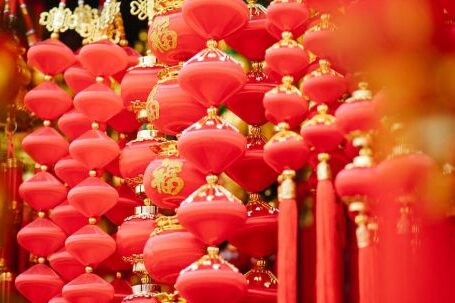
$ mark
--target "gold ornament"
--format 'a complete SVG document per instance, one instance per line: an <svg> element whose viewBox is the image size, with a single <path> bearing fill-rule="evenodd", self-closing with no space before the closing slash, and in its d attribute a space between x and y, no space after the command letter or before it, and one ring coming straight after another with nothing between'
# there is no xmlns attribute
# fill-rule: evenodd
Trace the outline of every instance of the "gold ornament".
<svg viewBox="0 0 455 303"><path fill-rule="evenodd" d="M162 164L153 171L153 178L151 182L151 186L157 189L158 193L163 194L177 195L182 189L184 185L183 179L178 175L182 170L183 163L177 160L169 159L163 159Z"/></svg>
<svg viewBox="0 0 455 303"><path fill-rule="evenodd" d="M168 16L161 16L161 17L154 19L151 32L149 38L152 43L152 48L161 52L165 52L177 48L177 33L174 31L169 29L170 20Z"/></svg>
<svg viewBox="0 0 455 303"><path fill-rule="evenodd" d="M160 112L159 114L160 107L158 102L155 98L155 96L157 92L158 87L159 86L155 85L149 95L147 99L145 107L149 121L151 122L158 119L160 116Z"/></svg>
<svg viewBox="0 0 455 303"><path fill-rule="evenodd" d="M72 15L70 28L75 30L82 38L87 38L91 32L91 28L93 24L93 20L98 19L98 10L93 8L86 4L80 3L75 9Z"/></svg>
<svg viewBox="0 0 455 303"><path fill-rule="evenodd" d="M40 14L39 24L45 26L48 31L52 32L52 38L58 38L58 33L67 31L70 28L72 16L72 13L70 9L66 8L64 4L57 7L52 8L49 12L44 12Z"/></svg>

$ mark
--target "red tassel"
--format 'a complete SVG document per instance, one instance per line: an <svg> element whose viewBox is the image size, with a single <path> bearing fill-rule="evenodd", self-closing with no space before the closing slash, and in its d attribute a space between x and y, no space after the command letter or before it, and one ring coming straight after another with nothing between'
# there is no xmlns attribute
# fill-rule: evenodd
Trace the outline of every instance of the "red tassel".
<svg viewBox="0 0 455 303"><path fill-rule="evenodd" d="M317 303L339 303L343 301L343 236L344 226L342 223L342 209L336 199L335 193L332 182L330 178L330 170L327 162L328 158L328 154L319 154L320 163L318 166L318 177L316 209L316 233L317 239L316 254L316 295Z"/></svg>
<svg viewBox="0 0 455 303"><path fill-rule="evenodd" d="M278 303L296 303L297 299L297 219L297 204L295 200L288 199L284 200L280 200L278 234L278 276L279 280L278 287Z"/></svg>
<svg viewBox="0 0 455 303"><path fill-rule="evenodd" d="M374 255L375 251L375 247L371 246L366 246L368 247L359 248L358 254L359 270L359 303L376 303L376 295L374 291L375 287L375 263L374 265L375 260Z"/></svg>
<svg viewBox="0 0 455 303"><path fill-rule="evenodd" d="M278 286L278 303L297 303L297 243L298 213L297 204L295 198L295 184L293 180L296 172L289 170L283 172L279 179L280 183L279 191L278 195L280 204L279 207L280 212L278 226L278 251L277 255L278 277L279 281Z"/></svg>
<svg viewBox="0 0 455 303"><path fill-rule="evenodd" d="M377 252L377 248L374 242L371 231L367 224L367 217L362 211L355 217L355 221L357 224L357 229L356 231L358 247L358 268L359 290L359 303L378 303L378 295L375 290L377 286Z"/></svg>

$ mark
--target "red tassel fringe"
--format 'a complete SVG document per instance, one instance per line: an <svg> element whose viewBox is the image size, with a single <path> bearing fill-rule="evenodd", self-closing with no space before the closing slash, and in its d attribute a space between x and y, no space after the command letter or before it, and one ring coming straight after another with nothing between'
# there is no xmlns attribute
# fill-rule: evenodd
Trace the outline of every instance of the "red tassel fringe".
<svg viewBox="0 0 455 303"><path fill-rule="evenodd" d="M292 199L287 199L285 200L280 200L279 210L280 210L278 230L278 252L277 256L278 274L279 281L278 286L278 303L297 303L297 236L298 214L296 201Z"/></svg>
<svg viewBox="0 0 455 303"><path fill-rule="evenodd" d="M317 187L316 216L316 233L317 241L316 245L317 249L316 262L316 293L317 303L339 303L343 302L343 256L344 236L343 211L341 205L337 203L332 181L329 179L319 181Z"/></svg>

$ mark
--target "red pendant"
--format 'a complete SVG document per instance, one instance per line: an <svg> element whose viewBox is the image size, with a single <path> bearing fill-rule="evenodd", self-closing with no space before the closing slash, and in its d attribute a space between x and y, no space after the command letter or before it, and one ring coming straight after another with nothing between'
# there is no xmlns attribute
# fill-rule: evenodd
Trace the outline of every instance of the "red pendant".
<svg viewBox="0 0 455 303"><path fill-rule="evenodd" d="M87 222L87 218L83 215L75 208L66 201L65 201L51 210L49 216L49 218L63 230L66 234L70 235L84 226Z"/></svg>
<svg viewBox="0 0 455 303"><path fill-rule="evenodd" d="M111 76L125 69L128 65L128 56L124 49L117 45L107 40L104 40L88 44L82 47L79 54L79 59L82 65L95 76Z"/></svg>
<svg viewBox="0 0 455 303"><path fill-rule="evenodd" d="M114 290L113 286L98 276L94 274L90 273L85 273L67 284L63 287L62 294L65 299L70 303L110 303L114 296Z"/></svg>
<svg viewBox="0 0 455 303"><path fill-rule="evenodd" d="M32 133L28 135L23 139L22 143L22 147L25 152L37 163L44 165L52 165L62 158L68 154L68 142L53 128L48 126L44 126L36 130Z"/></svg>
<svg viewBox="0 0 455 303"><path fill-rule="evenodd" d="M56 176L66 183L71 188L75 186L84 180L89 175L89 171L83 164L69 156L68 156L61 159L55 164L54 169Z"/></svg>
<svg viewBox="0 0 455 303"><path fill-rule="evenodd" d="M181 270L182 270L197 260L204 255L204 244L189 232L182 229L173 229L169 230L163 229L150 237L144 249L144 262L147 270L153 279L160 283L171 285L175 284L177 278ZM159 219L158 227L163 220Z"/></svg>
<svg viewBox="0 0 455 303"><path fill-rule="evenodd" d="M66 238L66 234L56 225L48 219L44 218L36 218L36 219L21 229L17 235L17 240L20 246L36 256L41 257L46 257L59 249L63 244Z"/></svg>
<svg viewBox="0 0 455 303"><path fill-rule="evenodd" d="M40 119L47 120L53 120L59 117L70 109L72 105L72 101L70 96L54 82L45 81L28 92L24 98L24 104L28 110L36 114Z"/></svg>
<svg viewBox="0 0 455 303"><path fill-rule="evenodd" d="M142 205L142 201L137 197L129 187L124 184L122 184L116 188L119 195L119 199L117 201L116 205L107 212L106 211L105 215L110 221L116 225L121 225L124 219L129 216L134 212L135 207Z"/></svg>
<svg viewBox="0 0 455 303"><path fill-rule="evenodd" d="M77 138L91 129L91 121L86 115L79 112L74 109L61 116L58 121L58 128L67 136L70 141L72 141ZM103 131L106 129L105 124L100 124L99 129Z"/></svg>
<svg viewBox="0 0 455 303"><path fill-rule="evenodd" d="M146 194L154 204L161 208L170 209L176 209L184 199L205 183L205 176L196 166L179 156L175 141L169 141L160 144L155 148L159 149L157 158L150 163L145 171L143 181Z"/></svg>
<svg viewBox="0 0 455 303"><path fill-rule="evenodd" d="M306 22L309 17L309 11L305 3L301 1L293 0L285 1L275 1L270 4L268 8L267 14L267 18L271 28L268 29L272 32L292 32L294 37L299 37L305 30L306 26Z"/></svg>
<svg viewBox="0 0 455 303"><path fill-rule="evenodd" d="M270 47L277 40L267 31L267 21L266 10L262 5L256 4L250 10L250 17L246 26L235 33L226 38L225 41L235 50L246 57L249 61L262 61L265 55L266 49Z"/></svg>
<svg viewBox="0 0 455 303"><path fill-rule="evenodd" d="M176 212L180 223L189 231L206 244L211 245L217 245L228 239L235 231L244 225L246 218L246 209L242 202L223 187L216 184L216 176L208 176L209 183L203 186L187 198L182 203Z"/></svg>
<svg viewBox="0 0 455 303"><path fill-rule="evenodd" d="M46 303L60 292L64 284L60 277L50 268L46 265L42 264L37 264L20 274L15 280L16 289L26 298L31 302L36 303Z"/></svg>
<svg viewBox="0 0 455 303"><path fill-rule="evenodd" d="M46 75L55 75L60 73L76 62L76 58L73 53L71 49L57 39L47 39L47 40L34 44L27 52L28 63L32 66L36 68Z"/></svg>
<svg viewBox="0 0 455 303"><path fill-rule="evenodd" d="M109 87L102 83L95 83L78 93L74 98L74 105L75 109L84 114L93 121L100 122L105 122L120 112L123 106L123 100L116 94Z"/></svg>
<svg viewBox="0 0 455 303"><path fill-rule="evenodd" d="M237 129L222 119L213 112L188 128L182 134L178 141L178 148L182 156L200 169L205 174L213 173L218 174L224 171L227 167L244 154L246 147L246 139Z"/></svg>
<svg viewBox="0 0 455 303"><path fill-rule="evenodd" d="M86 266L96 266L114 253L116 249L116 243L113 239L96 225L86 225L67 238L65 245L66 250L80 262Z"/></svg>
<svg viewBox="0 0 455 303"><path fill-rule="evenodd" d="M160 81L150 94L147 103L147 110L149 118L159 130L164 133L174 135L179 134L185 129L203 117L205 113L205 107L187 92L182 89L177 82L177 77L181 68L177 66L163 70L160 74Z"/></svg>
<svg viewBox="0 0 455 303"><path fill-rule="evenodd" d="M99 178L97 177L88 177L83 181L68 192L68 202L86 217L99 217L105 213L117 203L119 196L116 190L111 186Z"/></svg>
<svg viewBox="0 0 455 303"><path fill-rule="evenodd" d="M51 266L65 281L71 281L85 272L85 266L78 261L68 252L63 248L63 249L51 255L48 259Z"/></svg>
<svg viewBox="0 0 455 303"><path fill-rule="evenodd" d="M69 150L72 157L82 163L87 167L91 169L102 168L108 164L118 156L119 152L119 145L103 132L96 129L92 129L73 141L70 145Z"/></svg>
<svg viewBox="0 0 455 303"><path fill-rule="evenodd" d="M247 219L245 225L234 233L228 241L242 252L254 258L259 258L272 255L276 252L277 248L278 226L278 210L272 207L262 200L259 194L253 194L246 205L247 211Z"/></svg>
<svg viewBox="0 0 455 303"><path fill-rule="evenodd" d="M240 64L233 59L228 55L220 50L212 47L203 50L185 63L178 76L178 82L181 87L205 106L217 106L222 104L242 88L247 81L245 73Z"/></svg>
<svg viewBox="0 0 455 303"><path fill-rule="evenodd" d="M218 255L206 255L188 267L180 273L175 286L181 295L190 303L209 303L214 302L235 303L239 302L246 292L247 288L247 282L244 276L232 265L223 259Z"/></svg>
<svg viewBox="0 0 455 303"><path fill-rule="evenodd" d="M182 10L184 20L193 30L206 39L212 39L219 40L230 35L246 25L248 21L249 12L247 6L243 1L239 0L223 1L225 0L188 0L184 2Z"/></svg>
<svg viewBox="0 0 455 303"><path fill-rule="evenodd" d="M182 12L178 9L161 15L155 16L149 28L148 37L148 44L150 49L160 62L172 66L184 61L191 57L205 47L205 40L192 29L184 20Z"/></svg>
<svg viewBox="0 0 455 303"><path fill-rule="evenodd" d="M28 180L22 183L19 188L19 193L22 199L28 203L34 210L47 210L52 208L61 203L66 198L67 190L65 186L56 178L52 175L44 171L37 173Z"/></svg>
<svg viewBox="0 0 455 303"><path fill-rule="evenodd" d="M70 87L72 91L76 94L85 89L96 82L96 76L92 74L84 68L79 64L75 64L67 69L64 74L64 79L66 84ZM106 79L105 84L107 85L109 84Z"/></svg>

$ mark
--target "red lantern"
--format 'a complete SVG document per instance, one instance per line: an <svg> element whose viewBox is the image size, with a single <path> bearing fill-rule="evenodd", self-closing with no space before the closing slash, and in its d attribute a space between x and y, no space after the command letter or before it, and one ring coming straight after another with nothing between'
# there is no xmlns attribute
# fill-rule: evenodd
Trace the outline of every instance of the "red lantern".
<svg viewBox="0 0 455 303"><path fill-rule="evenodd" d="M204 116L205 110L203 106L194 98L185 91L181 89L177 82L177 77L182 66L178 65L173 67L166 68L159 73L159 81L150 94L147 101L146 108L149 120L152 121L157 128L164 133L174 135L178 134L186 128Z"/></svg>
<svg viewBox="0 0 455 303"><path fill-rule="evenodd" d="M319 62L319 67L304 77L301 88L303 94L311 100L319 104L324 103L329 104L338 100L347 90L347 84L343 76L331 68L329 62L322 58Z"/></svg>
<svg viewBox="0 0 455 303"><path fill-rule="evenodd" d="M277 175L275 171L264 161L263 154L264 153L263 149L265 142L265 138L262 136L260 127L251 127L251 133L247 138L247 149L244 156L239 159L227 168L226 172L231 179L232 179L248 192L256 193L265 189L276 181Z"/></svg>
<svg viewBox="0 0 455 303"><path fill-rule="evenodd" d="M154 8L156 12L149 28L148 37L148 43L149 47L159 61L172 66L186 60L205 47L205 40L200 37L192 28L188 26L184 19L181 11L182 1L173 1L172 5L163 1L156 1Z"/></svg>
<svg viewBox="0 0 455 303"><path fill-rule="evenodd" d="M306 27L306 22L309 17L309 12L306 4L301 1L297 0L277 0L279 1L274 1L269 5L267 13L267 17L269 24L269 32L275 33L290 32L295 37L299 37L304 31Z"/></svg>
<svg viewBox="0 0 455 303"><path fill-rule="evenodd" d="M303 124L301 130L301 134L305 141L310 145L315 148L316 152L329 152L335 150L340 144L343 141L344 137L343 135L336 126L335 121L335 117L327 113L328 109L326 105L322 104L317 106L318 113L310 119Z"/></svg>
<svg viewBox="0 0 455 303"><path fill-rule="evenodd" d="M299 78L300 73L309 65L310 61L307 53L302 46L292 39L292 35L288 32L284 32L281 40L266 50L265 60L268 67L274 72L282 76L286 76L287 75Z"/></svg>
<svg viewBox="0 0 455 303"><path fill-rule="evenodd" d="M48 39L46 40L35 44L28 50L27 55L28 63L32 66L36 68L46 75L55 75L60 73L76 62L76 59L73 52L64 44L57 39Z"/></svg>
<svg viewBox="0 0 455 303"><path fill-rule="evenodd" d="M60 117L58 121L58 127L68 138L71 141L77 138L91 129L91 122L89 118L85 115L73 109ZM100 130L105 130L105 124L99 125Z"/></svg>
<svg viewBox="0 0 455 303"><path fill-rule="evenodd" d="M144 249L144 262L148 272L152 278L160 283L171 285L175 284L177 277L181 270L185 268L197 260L204 255L204 247L203 243L191 234L183 229L176 217L171 217L161 216L156 220L157 226L154 232L148 240Z"/></svg>
<svg viewBox="0 0 455 303"><path fill-rule="evenodd" d="M90 176L69 191L68 196L68 202L86 217L98 217L104 214L116 204L119 196L115 189L102 180L94 176Z"/></svg>
<svg viewBox="0 0 455 303"><path fill-rule="evenodd" d="M184 200L176 212L179 220L183 227L192 233L206 244L211 245L217 245L228 239L236 230L242 227L246 219L246 209L242 202L223 187L217 184L218 178L213 175L207 176L207 184L203 186Z"/></svg>
<svg viewBox="0 0 455 303"><path fill-rule="evenodd" d="M83 181L89 174L89 170L78 161L68 156L63 158L56 163L54 167L55 174L70 187L73 187Z"/></svg>
<svg viewBox="0 0 455 303"><path fill-rule="evenodd" d="M382 161L376 168L379 180L383 180L381 184L385 190L382 194L386 194L392 196L397 197L415 194L417 188L421 188L427 184L430 173L436 166L434 160L426 154L415 152L399 154Z"/></svg>
<svg viewBox="0 0 455 303"><path fill-rule="evenodd" d="M127 55L127 66L123 69L116 73L116 74L112 75L112 77L116 82L121 83L123 79L123 78L127 72L127 70L135 66L139 63L140 57L140 55L138 51L137 51L133 48L126 46L122 46L122 48L125 52Z"/></svg>
<svg viewBox="0 0 455 303"><path fill-rule="evenodd" d="M131 292L131 287L129 283L124 279L122 277L121 273L117 273L117 275L115 279L110 283L113 286L114 290L114 299L113 297L112 303L121 303L125 297L127 297Z"/></svg>
<svg viewBox="0 0 455 303"><path fill-rule="evenodd" d="M63 287L62 294L65 299L70 303L110 303L114 296L114 290L113 286L98 276L91 273L85 273L67 284Z"/></svg>
<svg viewBox="0 0 455 303"><path fill-rule="evenodd" d="M263 101L265 109L265 114L268 120L275 124L282 122L285 122L289 124L290 128L295 128L306 116L308 109L308 103L303 98L301 93L296 87L292 85L293 78L286 75L283 79L283 83L265 94Z"/></svg>
<svg viewBox="0 0 455 303"><path fill-rule="evenodd" d="M195 262L180 273L175 286L181 295L190 303L202 303L217 302L234 303L239 302L246 292L247 286L247 282L244 276L232 265L223 259L218 254L218 248L214 247L210 247L208 251L208 255L203 256L200 260Z"/></svg>
<svg viewBox="0 0 455 303"><path fill-rule="evenodd" d="M355 132L367 132L378 127L379 119L376 110L376 106L372 101L372 94L365 82L361 82L359 85L359 89L353 92L351 97L347 99L344 103L339 106L335 113L336 119L337 117L336 123L339 129L344 132L347 136L351 136Z"/></svg>
<svg viewBox="0 0 455 303"><path fill-rule="evenodd" d="M19 188L19 193L22 199L28 203L34 210L47 210L52 208L61 203L66 198L67 190L65 186L55 177L45 171L42 171L37 173L28 180L22 183Z"/></svg>
<svg viewBox="0 0 455 303"><path fill-rule="evenodd" d="M84 68L85 68L96 76L111 76L125 69L128 64L128 54L119 46L107 40L97 41L97 42L88 44L82 47L79 54L79 59Z"/></svg>
<svg viewBox="0 0 455 303"><path fill-rule="evenodd" d="M184 2L182 10L185 22L195 31L204 38L219 40L230 35L246 25L248 20L248 9L244 2L240 0L225 1L221 0L190 0Z"/></svg>
<svg viewBox="0 0 455 303"><path fill-rule="evenodd" d="M295 133L285 129L282 129L270 139L264 147L264 160L277 172L281 172L287 169L293 170L297 170L304 166L308 158L309 151L307 146L305 145L301 136Z"/></svg>
<svg viewBox="0 0 455 303"><path fill-rule="evenodd" d="M95 225L87 225L85 226L68 237L65 243L66 250L74 256L78 261L87 266L92 266L97 265L114 253L116 248L116 244L114 240L97 226Z"/></svg>
<svg viewBox="0 0 455 303"><path fill-rule="evenodd" d="M146 194L154 204L161 208L174 209L179 206L181 202L203 184L205 180L205 175L199 171L197 167L191 163L180 157L177 148L177 141L168 141L155 146L158 151L158 157L150 163L145 171L143 182Z"/></svg>
<svg viewBox="0 0 455 303"><path fill-rule="evenodd" d="M135 114L131 112L124 108L118 113L108 120L107 123L110 126L115 130L120 133L131 133L138 129L140 127L140 123L137 121L136 116Z"/></svg>
<svg viewBox="0 0 455 303"><path fill-rule="evenodd" d="M155 221L157 212L155 206L141 206L136 208L135 215L129 217L124 220L123 224L119 226L116 238L118 252L122 257L127 258L136 255L140 255L143 253L144 247L151 234L154 230L156 226Z"/></svg>
<svg viewBox="0 0 455 303"><path fill-rule="evenodd" d="M143 130L138 132L136 139L128 142L121 152L119 159L119 166L121 174L125 179L133 179L142 176L148 164L157 157L154 148L156 145L165 140L164 138L158 136L156 131Z"/></svg>
<svg viewBox="0 0 455 303"><path fill-rule="evenodd" d="M36 264L18 276L15 281L16 289L26 298L31 302L36 303L46 303L58 294L59 294L64 284L58 275L50 268L44 264Z"/></svg>
<svg viewBox="0 0 455 303"><path fill-rule="evenodd" d="M27 93L24 98L24 104L26 108L37 115L40 119L47 120L52 120L59 117L71 108L72 102L71 97L55 83L49 81L45 81Z"/></svg>
<svg viewBox="0 0 455 303"><path fill-rule="evenodd" d="M105 122L120 112L123 106L123 100L107 86L103 82L103 78L97 78L97 83L91 85L77 94L74 98L74 107L80 112L84 114L93 121L100 122Z"/></svg>
<svg viewBox="0 0 455 303"><path fill-rule="evenodd" d="M105 215L110 221L116 225L121 225L124 219L134 212L135 207L140 206L142 201L133 193L129 187L124 184L119 185L116 189L119 195L119 198L115 206L108 211Z"/></svg>
<svg viewBox="0 0 455 303"><path fill-rule="evenodd" d="M205 106L217 106L222 104L242 88L247 81L247 78L240 64L225 53L216 48L216 42L212 40L208 42L208 47L196 55L185 63L178 76L178 82L182 89L189 93ZM232 3L231 1L226 3Z"/></svg>
<svg viewBox="0 0 455 303"><path fill-rule="evenodd" d="M263 260L259 260L253 268L245 274L248 284L248 288L247 293L241 301L243 303L257 303L261 302L269 303L273 303L277 301L277 287L278 283L277 279L273 273L266 268L266 262Z"/></svg>
<svg viewBox="0 0 455 303"><path fill-rule="evenodd" d="M247 73L248 81L244 86L244 87L226 102L227 107L239 117L247 123L251 125L261 125L267 122L263 102L264 94L272 89L276 86L275 82L265 74L262 67L262 63L256 62L252 62L252 69Z"/></svg>
<svg viewBox="0 0 455 303"><path fill-rule="evenodd" d="M33 132L25 137L22 142L22 147L25 152L37 163L44 165L52 165L62 158L68 154L68 142L53 128L48 126L49 124L45 122L45 126L38 129Z"/></svg>
<svg viewBox="0 0 455 303"><path fill-rule="evenodd" d="M119 153L119 145L103 132L96 129L92 129L71 143L69 149L71 156L82 163L87 167L91 169L104 167L117 157Z"/></svg>
<svg viewBox="0 0 455 303"><path fill-rule="evenodd" d="M81 228L87 223L87 218L81 214L78 210L68 203L68 201L65 201L51 210L49 217L52 221L58 225L62 230L66 232L66 234L70 235Z"/></svg>
<svg viewBox="0 0 455 303"><path fill-rule="evenodd" d="M278 226L278 210L262 200L259 194L250 194L249 202L246 204L247 214L247 219L245 225L239 229L231 236L229 241L242 252L247 254L252 257L259 258L271 255L275 253L277 248Z"/></svg>
<svg viewBox="0 0 455 303"><path fill-rule="evenodd" d="M34 255L40 257L44 257L48 256L59 249L63 244L66 238L66 234L56 225L49 220L43 217L39 217L21 229L17 235L17 240L21 247L25 249Z"/></svg>
<svg viewBox="0 0 455 303"><path fill-rule="evenodd" d="M237 129L216 115L216 108L209 108L208 115L184 131L178 141L178 149L183 157L198 167L203 172L207 174L211 173L218 174L224 171L227 167L244 154L246 146L246 139Z"/></svg>
<svg viewBox="0 0 455 303"><path fill-rule="evenodd" d="M332 58L336 57L336 53L334 53L334 46L335 30L335 26L330 20L330 15L326 14L322 14L317 21L313 23L311 27L307 30L303 36L302 43L305 49L312 53L320 58Z"/></svg>
<svg viewBox="0 0 455 303"><path fill-rule="evenodd" d="M96 76L92 74L84 68L79 64L77 64L70 67L65 71L64 76L65 83L70 87L72 91L76 94L88 87L96 82Z"/></svg>
<svg viewBox="0 0 455 303"><path fill-rule="evenodd" d="M263 60L267 48L273 44L276 40L267 30L267 10L261 5L254 2L253 3L249 3L248 6L250 13L250 17L246 26L228 37L224 40L235 50L245 56L248 60L257 62Z"/></svg>
<svg viewBox="0 0 455 303"><path fill-rule="evenodd" d="M129 263L125 262L123 257L119 254L118 249L116 249L114 253L100 264L97 268L101 271L108 272L120 272L127 271L131 270L131 266ZM115 234L111 234L111 236L115 241L117 237L117 236L116 232ZM136 260L134 259L136 258L131 258L132 259Z"/></svg>
<svg viewBox="0 0 455 303"><path fill-rule="evenodd" d="M51 266L65 281L71 281L85 272L85 267L68 252L63 248L63 249L51 255L48 259Z"/></svg>
<svg viewBox="0 0 455 303"><path fill-rule="evenodd" d="M162 68L162 66L155 63L156 59L151 56L140 57L139 64L129 69L123 78L121 84L121 96L124 102L124 106L127 107L133 106L134 102L145 102L150 92L151 88L155 85L158 80L157 74Z"/></svg>

